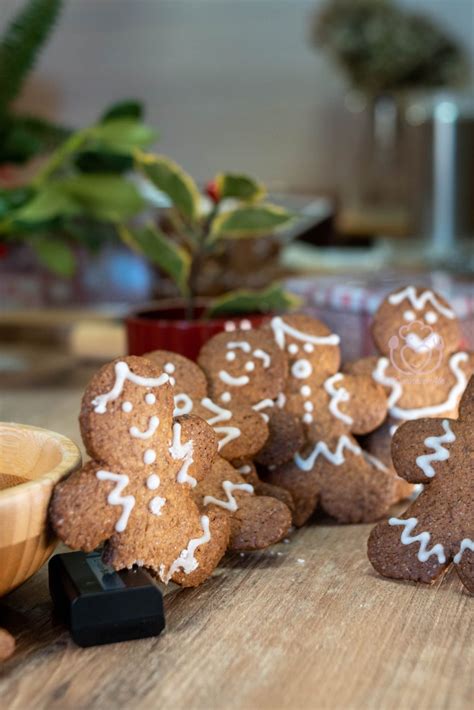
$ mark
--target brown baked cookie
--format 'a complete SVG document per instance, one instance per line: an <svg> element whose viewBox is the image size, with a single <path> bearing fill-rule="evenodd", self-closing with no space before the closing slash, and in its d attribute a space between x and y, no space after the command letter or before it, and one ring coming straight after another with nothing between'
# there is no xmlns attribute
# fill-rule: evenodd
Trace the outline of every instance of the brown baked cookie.
<svg viewBox="0 0 474 710"><path fill-rule="evenodd" d="M251 331L237 331L219 334L210 340L203 348L198 359L206 374L211 392L216 400L224 406L228 406L245 401L259 414L267 426L269 434L264 447L260 447L256 457L260 463L267 465L278 465L288 461L301 446L304 434L301 422L296 417L284 415L281 410L284 404L283 394L288 376L288 361L285 354L273 340L271 331L265 328Z"/></svg>
<svg viewBox="0 0 474 710"><path fill-rule="evenodd" d="M389 403L389 417L383 428L376 431L367 438L366 444L371 453L379 457L387 466L391 466L390 449L391 438L401 422L428 417L456 417L459 401L474 370L474 358L472 354L458 351L460 336L459 323L449 305L439 294L427 289L409 286L388 295L375 314L372 329L374 340L382 355L363 359L346 365L344 371L353 374L370 374L373 380L385 388ZM412 486L402 485L398 487L398 499L411 491Z"/></svg>
<svg viewBox="0 0 474 710"><path fill-rule="evenodd" d="M271 334L261 329L256 330L227 332L220 333L209 340L200 351L198 362L206 374L209 384L211 397L225 405L240 398L256 406L265 400L275 400L283 389L287 374L287 360L273 340Z"/></svg>
<svg viewBox="0 0 474 710"><path fill-rule="evenodd" d="M169 374L173 388L175 406L174 415L192 414L205 420L214 430L218 437L219 454L227 460L252 457L263 447L268 437L268 427L266 421L244 400L232 400L226 404L214 402L208 395L208 387L205 374L197 364L178 354L161 350L148 353L144 357Z"/></svg>
<svg viewBox="0 0 474 710"><path fill-rule="evenodd" d="M294 503L291 494L285 489L271 484L260 479L255 464L251 461L234 461L232 463L239 473L244 479L246 483L250 483L253 487L254 491L257 496L267 496L275 498L285 504L293 514L294 508Z"/></svg>
<svg viewBox="0 0 474 710"><path fill-rule="evenodd" d="M50 508L51 522L58 536L70 547L89 552L105 541L104 560L118 570L138 565L147 567L166 583L171 579L184 586L194 586L205 580L219 562L227 547L230 531L227 518L217 513L203 513L193 500L191 492L206 472L217 454L216 434L205 422L194 416L173 418L174 402L168 375L144 358L126 357L106 365L93 377L84 394L80 418L81 429L86 450L93 460L56 487Z"/></svg>
<svg viewBox="0 0 474 710"><path fill-rule="evenodd" d="M273 497L255 496L253 486L229 462L218 456L214 461L210 473L198 485L193 492L195 502L212 511L217 508L227 513L230 522L231 532L229 547L232 551L253 550L265 548L281 540L287 533L291 525L291 513L286 505Z"/></svg>
<svg viewBox="0 0 474 710"><path fill-rule="evenodd" d="M392 444L392 458L398 474L412 483L422 483L425 489L401 517L393 517L373 529L368 542L368 556L375 569L382 575L393 578L431 583L441 575L453 560L463 582L470 591L474 592L473 560L474 538L474 377L462 397L458 420L427 418L405 423L395 433Z"/></svg>
<svg viewBox="0 0 474 710"><path fill-rule="evenodd" d="M15 641L13 637L9 632L2 628L0 628L0 662L4 661L11 657L15 650Z"/></svg>
<svg viewBox="0 0 474 710"><path fill-rule="evenodd" d="M365 434L381 424L386 417L387 401L383 388L375 384L368 375L348 375L338 372L340 360L339 337L329 331L325 325L308 316L287 316L274 318L269 325L279 346L284 348L289 359L290 373L285 390L283 411L299 418L305 429L307 446L287 463L276 467L269 467L264 477L267 482L288 489L295 503L294 523L299 526L306 522L318 505L341 522L355 522L375 520L386 512L393 497L394 476L382 463L364 452L351 434Z"/></svg>

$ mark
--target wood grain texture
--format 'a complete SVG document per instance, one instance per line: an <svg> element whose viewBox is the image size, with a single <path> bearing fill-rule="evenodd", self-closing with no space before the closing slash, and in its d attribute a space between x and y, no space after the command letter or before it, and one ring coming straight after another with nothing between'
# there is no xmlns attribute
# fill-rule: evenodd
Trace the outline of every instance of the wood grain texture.
<svg viewBox="0 0 474 710"><path fill-rule="evenodd" d="M304 709L309 708L461 709L473 706L473 602L452 572L433 587L394 582L378 578L367 561L365 548L370 526L337 526L322 520L293 534L290 540L264 552L229 556L208 583L195 590L166 589L167 631L159 638L80 650L71 641L66 631L52 620L45 568L0 603L0 623L18 638L14 656L0 667L0 695L2 708L9 709L152 708ZM76 372L76 383L53 389L9 393L1 398L0 415L56 429L78 440L77 415L81 393L81 374Z"/></svg>

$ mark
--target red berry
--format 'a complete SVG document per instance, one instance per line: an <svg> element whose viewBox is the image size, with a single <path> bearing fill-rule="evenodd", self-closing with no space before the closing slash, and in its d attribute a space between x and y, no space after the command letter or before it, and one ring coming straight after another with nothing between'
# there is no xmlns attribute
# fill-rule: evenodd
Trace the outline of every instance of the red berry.
<svg viewBox="0 0 474 710"><path fill-rule="evenodd" d="M206 186L206 190L205 188L206 193L214 203L218 203L220 199L218 187L215 181L213 180L214 181L210 181Z"/></svg>

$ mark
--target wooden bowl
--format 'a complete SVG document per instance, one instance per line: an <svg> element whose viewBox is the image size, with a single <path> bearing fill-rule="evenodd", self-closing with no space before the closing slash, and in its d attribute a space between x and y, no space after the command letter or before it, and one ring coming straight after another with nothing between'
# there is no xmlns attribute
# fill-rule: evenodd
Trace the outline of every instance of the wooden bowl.
<svg viewBox="0 0 474 710"><path fill-rule="evenodd" d="M81 455L79 449L70 439L51 431L27 425L0 422L0 597L11 591L35 573L53 552L57 542L48 522L48 508L54 485L81 465Z"/></svg>

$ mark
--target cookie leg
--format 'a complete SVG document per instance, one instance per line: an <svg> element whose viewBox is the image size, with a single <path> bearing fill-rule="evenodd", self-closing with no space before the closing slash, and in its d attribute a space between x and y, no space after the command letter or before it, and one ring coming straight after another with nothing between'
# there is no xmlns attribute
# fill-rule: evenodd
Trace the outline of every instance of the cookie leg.
<svg viewBox="0 0 474 710"><path fill-rule="evenodd" d="M445 555L443 545L431 539L431 535L422 522L413 517L405 518L391 518L386 522L378 524L371 532L368 542L368 556L371 563L378 573L386 577L428 583L434 582L443 572L449 563Z"/></svg>
<svg viewBox="0 0 474 710"><path fill-rule="evenodd" d="M461 552L456 555L454 559L456 569L461 580L470 593L474 595L474 541L466 538Z"/></svg>
<svg viewBox="0 0 474 710"><path fill-rule="evenodd" d="M268 470L262 475L266 482L284 489L288 491L291 495L294 503L293 524L299 527L303 526L315 511L319 500L319 491L317 478L312 471L303 471L292 461L272 470Z"/></svg>
<svg viewBox="0 0 474 710"><path fill-rule="evenodd" d="M288 532L292 522L290 510L285 504L273 497L261 496L242 496L239 500L239 508L230 516L231 532L229 548L234 551L263 549L280 541Z"/></svg>
<svg viewBox="0 0 474 710"><path fill-rule="evenodd" d="M199 585L209 577L217 566L224 555L227 549L229 543L230 529L229 519L227 515L221 511L207 508L203 514L209 519L209 540L202 543L196 550L194 555L198 564L197 568L187 574L181 570L172 575L172 581L184 587L194 587Z"/></svg>

